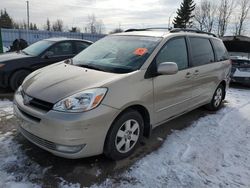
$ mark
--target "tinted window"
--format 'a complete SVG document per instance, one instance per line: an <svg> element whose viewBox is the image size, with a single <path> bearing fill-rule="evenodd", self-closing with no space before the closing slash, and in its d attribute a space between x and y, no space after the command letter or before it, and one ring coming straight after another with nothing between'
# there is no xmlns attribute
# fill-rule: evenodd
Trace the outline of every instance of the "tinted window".
<svg viewBox="0 0 250 188"><path fill-rule="evenodd" d="M213 49L209 40L204 38L190 38L191 47L192 53L192 64L193 66L197 66L207 64L211 62L214 62L215 60L214 56Z"/></svg>
<svg viewBox="0 0 250 188"><path fill-rule="evenodd" d="M227 50L224 45L222 41L218 40L213 40L214 47L216 56L218 61L228 60L229 58L229 56Z"/></svg>
<svg viewBox="0 0 250 188"><path fill-rule="evenodd" d="M89 46L89 44L82 42L76 42L76 52L77 54L81 52L83 50Z"/></svg>
<svg viewBox="0 0 250 188"><path fill-rule="evenodd" d="M61 42L59 43L54 45L49 51L51 51L55 54L53 54L54 56L69 55L73 54L72 47L72 43L70 42Z"/></svg>
<svg viewBox="0 0 250 188"><path fill-rule="evenodd" d="M157 56L156 59L156 63L158 64L164 62L173 62L177 63L179 70L180 70L184 69L188 67L188 59L186 43L184 38L178 38L170 40L166 45L165 45Z"/></svg>

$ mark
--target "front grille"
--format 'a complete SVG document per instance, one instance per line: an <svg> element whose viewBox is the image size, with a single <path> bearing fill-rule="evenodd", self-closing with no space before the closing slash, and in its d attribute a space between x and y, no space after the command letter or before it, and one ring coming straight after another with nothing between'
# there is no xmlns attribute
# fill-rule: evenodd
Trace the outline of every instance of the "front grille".
<svg viewBox="0 0 250 188"><path fill-rule="evenodd" d="M42 110L47 112L51 110L53 107L53 103L51 103L29 96L22 90L21 93L23 98L25 98L25 96L27 96L31 98L31 99L28 104L29 106Z"/></svg>
<svg viewBox="0 0 250 188"><path fill-rule="evenodd" d="M24 129L20 126L20 131L22 134L33 142L39 145L52 150L56 150L56 146L55 143L51 142L36 136L29 132Z"/></svg>
<svg viewBox="0 0 250 188"><path fill-rule="evenodd" d="M39 99L34 98L30 101L29 105L36 108L46 111L50 111L53 107L53 104L45 101L43 101Z"/></svg>

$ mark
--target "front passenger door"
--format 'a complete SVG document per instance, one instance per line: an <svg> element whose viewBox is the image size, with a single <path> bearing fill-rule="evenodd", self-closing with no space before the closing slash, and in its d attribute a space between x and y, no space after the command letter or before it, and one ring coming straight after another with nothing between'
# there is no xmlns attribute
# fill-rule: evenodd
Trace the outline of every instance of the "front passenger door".
<svg viewBox="0 0 250 188"><path fill-rule="evenodd" d="M169 40L163 48L159 52L155 59L157 65L163 62L175 62L178 66L179 70L177 74L171 75L159 75L153 79L154 95L154 101L155 123L158 124L187 110L192 102L192 84L191 75L189 71L189 63L188 56L187 45L185 37L174 38Z"/></svg>

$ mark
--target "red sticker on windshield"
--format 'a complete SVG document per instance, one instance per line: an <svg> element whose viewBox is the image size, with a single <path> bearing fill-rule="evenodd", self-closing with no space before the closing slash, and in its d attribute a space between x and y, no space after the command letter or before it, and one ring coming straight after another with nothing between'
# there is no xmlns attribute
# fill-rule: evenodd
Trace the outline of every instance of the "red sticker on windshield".
<svg viewBox="0 0 250 188"><path fill-rule="evenodd" d="M137 48L134 52L135 55L142 56L148 52L148 49L146 48Z"/></svg>

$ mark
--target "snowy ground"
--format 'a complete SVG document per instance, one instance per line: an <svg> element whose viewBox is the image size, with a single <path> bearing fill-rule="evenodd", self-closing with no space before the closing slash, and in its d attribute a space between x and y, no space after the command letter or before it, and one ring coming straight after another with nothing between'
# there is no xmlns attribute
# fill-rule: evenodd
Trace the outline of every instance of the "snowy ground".
<svg viewBox="0 0 250 188"><path fill-rule="evenodd" d="M92 187L165 187L173 188L178 187L196 188L211 187L219 188L228 187L250 187L250 90L236 89L230 89L224 107L217 113L207 115L198 119L186 129L178 131L174 131L164 142L161 148L138 161L124 172L108 178L100 184L92 185ZM15 132L8 132L6 133L0 133L0 187L16 187L20 188L25 187L40 187L44 176L50 167L42 167L26 154L17 140ZM12 118L12 110L10 101L0 101L0 118ZM80 187L80 183L72 184L60 179L58 187L73 188ZM4 121L0 119L0 125Z"/></svg>

